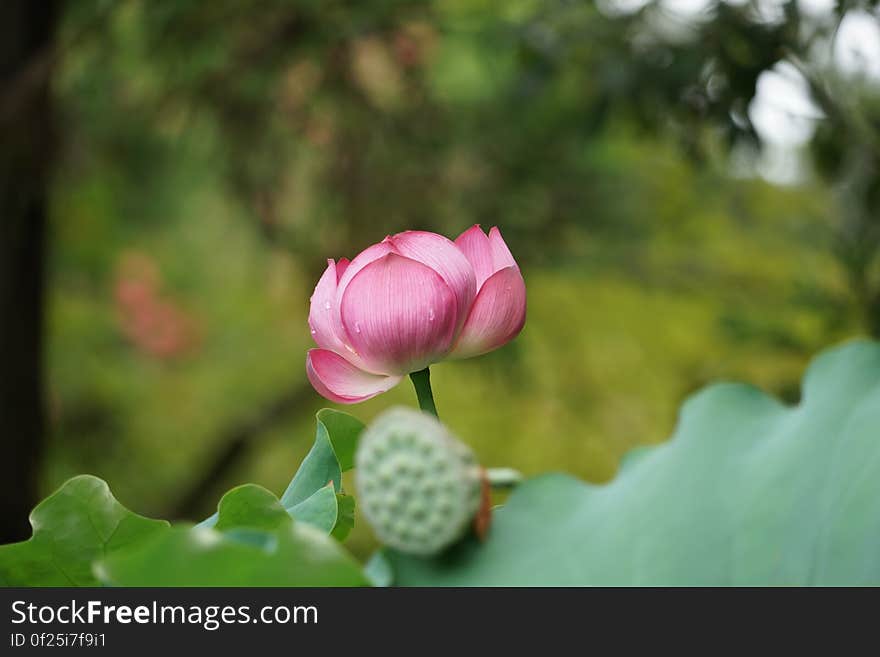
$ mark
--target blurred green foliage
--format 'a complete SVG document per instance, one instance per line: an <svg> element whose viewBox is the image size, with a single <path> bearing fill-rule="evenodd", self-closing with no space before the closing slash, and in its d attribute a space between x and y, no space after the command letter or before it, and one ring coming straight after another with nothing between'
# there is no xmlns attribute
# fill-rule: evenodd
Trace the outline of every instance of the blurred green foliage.
<svg viewBox="0 0 880 657"><path fill-rule="evenodd" d="M78 0L65 9L55 90L63 153L52 191L49 385L52 439L44 477L46 492L79 471L102 476L129 507L155 515L177 514L181 497L195 500L191 520L211 514L221 490L252 480L279 494L312 443L313 412L326 403L308 389L304 371L309 294L328 257L349 257L391 232L408 228L435 230L453 237L473 223L499 225L525 273L530 316L519 340L478 360L438 365L432 373L440 416L491 466L515 466L528 474L561 469L597 482L613 477L619 457L633 445L660 442L672 432L675 410L686 395L712 379L746 379L790 401L798 397L798 378L812 352L863 329L872 301L876 196L857 196L854 224L841 221L840 170L830 165L864 141L854 132L829 145L824 128L838 120L829 113L814 142L817 165L796 185L778 186L753 175L732 175L732 150L760 145L746 111L760 73L791 52L804 50L796 11L769 23L727 3L684 34L657 35L664 22L654 3L630 14L602 11L591 3L517 1L497 5L476 0L347 2ZM202 496L191 492L234 435L248 438ZM391 404L416 401L407 384L349 411L366 421ZM354 550L364 555L371 539L361 522L350 538ZM273 413L273 401L291 393L297 402ZM861 169L867 190L876 180L874 163ZM858 239L841 240L842 225L858 227Z"/></svg>

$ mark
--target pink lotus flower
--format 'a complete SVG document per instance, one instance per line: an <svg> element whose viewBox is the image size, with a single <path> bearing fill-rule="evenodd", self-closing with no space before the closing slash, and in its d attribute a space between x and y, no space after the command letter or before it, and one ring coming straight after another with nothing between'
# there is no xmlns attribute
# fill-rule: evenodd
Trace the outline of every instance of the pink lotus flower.
<svg viewBox="0 0 880 657"><path fill-rule="evenodd" d="M486 235L477 224L452 241L432 232L408 231L391 236L361 252L354 260L330 260L312 295L309 319L310 330L319 348L308 351L306 367L309 380L320 395L339 403L358 403L395 387L406 375L448 358L466 358L491 351L514 339L524 325L526 309L525 283L516 263L496 226Z"/></svg>

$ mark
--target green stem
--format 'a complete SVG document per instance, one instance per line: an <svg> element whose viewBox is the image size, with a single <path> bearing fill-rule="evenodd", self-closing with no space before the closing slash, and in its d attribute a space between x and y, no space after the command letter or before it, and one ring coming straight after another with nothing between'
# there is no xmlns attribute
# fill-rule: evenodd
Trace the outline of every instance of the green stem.
<svg viewBox="0 0 880 657"><path fill-rule="evenodd" d="M430 382L430 376L429 367L424 369L410 374L417 396L420 409L433 415L439 418L434 400Z"/></svg>

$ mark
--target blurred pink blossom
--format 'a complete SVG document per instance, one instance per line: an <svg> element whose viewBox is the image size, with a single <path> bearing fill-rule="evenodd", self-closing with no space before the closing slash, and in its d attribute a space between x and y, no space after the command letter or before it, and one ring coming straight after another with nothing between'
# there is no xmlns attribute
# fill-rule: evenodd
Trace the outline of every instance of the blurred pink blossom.
<svg viewBox="0 0 880 657"><path fill-rule="evenodd" d="M193 349L198 340L195 320L174 301L160 294L161 278L155 262L146 255L138 253L127 253L121 258L114 286L114 295L121 330L140 351L160 359L170 359L184 355Z"/></svg>

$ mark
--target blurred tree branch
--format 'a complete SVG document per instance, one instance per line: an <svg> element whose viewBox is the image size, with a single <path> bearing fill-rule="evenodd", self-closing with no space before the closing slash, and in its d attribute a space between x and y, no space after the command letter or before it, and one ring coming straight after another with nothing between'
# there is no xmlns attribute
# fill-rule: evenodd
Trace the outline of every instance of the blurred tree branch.
<svg viewBox="0 0 880 657"><path fill-rule="evenodd" d="M217 497L217 491L235 468L259 442L269 430L303 408L314 405L316 398L312 387L306 381L292 386L264 405L258 413L227 430L214 442L222 447L199 475L195 477L188 489L178 496L178 501L172 505L163 517L194 519Z"/></svg>

